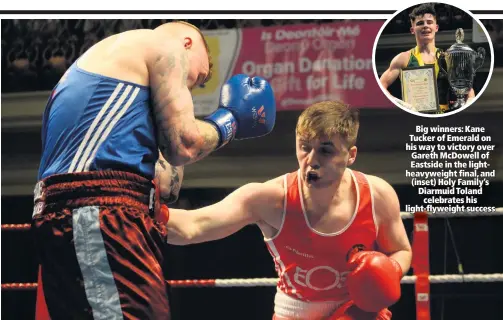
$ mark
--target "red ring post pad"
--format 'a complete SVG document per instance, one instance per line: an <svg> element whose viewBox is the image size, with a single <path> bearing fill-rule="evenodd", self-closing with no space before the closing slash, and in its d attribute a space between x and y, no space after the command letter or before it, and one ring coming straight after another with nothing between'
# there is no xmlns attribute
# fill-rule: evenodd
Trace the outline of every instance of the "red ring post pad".
<svg viewBox="0 0 503 320"><path fill-rule="evenodd" d="M415 285L416 303L416 320L430 320L430 286L429 277L430 273L429 264L429 239L428 216L427 212L416 212L414 215L414 225L412 250L413 252L412 265L416 279Z"/></svg>

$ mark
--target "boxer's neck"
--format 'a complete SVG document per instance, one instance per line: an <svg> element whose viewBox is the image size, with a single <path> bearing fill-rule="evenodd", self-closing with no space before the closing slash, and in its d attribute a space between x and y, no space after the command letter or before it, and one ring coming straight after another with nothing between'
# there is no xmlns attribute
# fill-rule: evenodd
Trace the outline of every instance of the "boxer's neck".
<svg viewBox="0 0 503 320"><path fill-rule="evenodd" d="M302 191L306 206L306 210L312 215L320 215L326 213L325 209L331 206L336 205L341 202L345 200L344 194L348 194L343 190L350 182L351 176L347 169L340 180L336 181L329 186L322 188L307 187L305 183L302 183Z"/></svg>
<svg viewBox="0 0 503 320"><path fill-rule="evenodd" d="M418 42L417 45L420 53L431 54L435 54L436 50L435 44L435 40L433 38L433 40L426 42Z"/></svg>

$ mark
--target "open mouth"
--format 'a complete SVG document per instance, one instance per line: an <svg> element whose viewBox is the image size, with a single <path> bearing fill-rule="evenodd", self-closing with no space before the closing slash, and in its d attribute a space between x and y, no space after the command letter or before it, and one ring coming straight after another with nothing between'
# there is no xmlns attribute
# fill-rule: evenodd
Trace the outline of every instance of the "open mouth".
<svg viewBox="0 0 503 320"><path fill-rule="evenodd" d="M431 34L431 30L425 30L420 33L423 35L430 35Z"/></svg>
<svg viewBox="0 0 503 320"><path fill-rule="evenodd" d="M320 178L320 176L315 172L312 171L307 173L307 180L309 183L318 181Z"/></svg>

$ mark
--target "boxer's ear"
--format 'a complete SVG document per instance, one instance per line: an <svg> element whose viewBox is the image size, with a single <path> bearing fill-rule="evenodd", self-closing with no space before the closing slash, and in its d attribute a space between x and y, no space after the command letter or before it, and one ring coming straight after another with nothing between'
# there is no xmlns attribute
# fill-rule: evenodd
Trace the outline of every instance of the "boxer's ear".
<svg viewBox="0 0 503 320"><path fill-rule="evenodd" d="M349 154L347 166L350 166L355 162L357 153L357 148L356 146L352 146L349 150Z"/></svg>
<svg viewBox="0 0 503 320"><path fill-rule="evenodd" d="M192 38L188 37L185 37L184 40L184 48L186 49L190 49L192 46Z"/></svg>

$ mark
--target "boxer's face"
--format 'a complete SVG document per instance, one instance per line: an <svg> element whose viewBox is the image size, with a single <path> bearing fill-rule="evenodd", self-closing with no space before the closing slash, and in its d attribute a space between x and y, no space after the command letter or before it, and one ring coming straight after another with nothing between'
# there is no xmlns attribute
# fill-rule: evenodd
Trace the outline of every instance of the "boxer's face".
<svg viewBox="0 0 503 320"><path fill-rule="evenodd" d="M296 142L296 152L300 170L304 183L309 187L319 188L328 187L339 182L346 168L355 161L357 147L349 147L344 139L338 135L331 138L327 137L322 137L309 140L302 137L302 135L297 135Z"/></svg>
<svg viewBox="0 0 503 320"><path fill-rule="evenodd" d="M198 39L193 40L190 38L186 38L185 44L186 42L185 48L187 49L188 59L187 87L191 90L203 84L208 75L209 71L209 57L203 42Z"/></svg>
<svg viewBox="0 0 503 320"><path fill-rule="evenodd" d="M425 14L425 15L414 18L416 19L412 22L412 26L410 30L415 36L418 41L433 40L438 29L439 28L435 17L431 14Z"/></svg>

